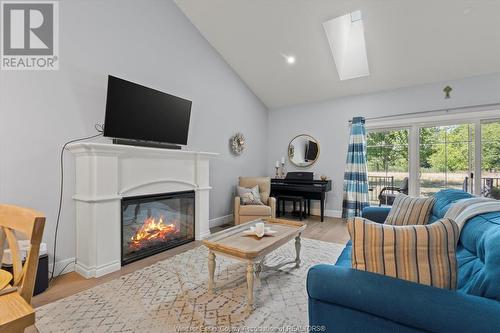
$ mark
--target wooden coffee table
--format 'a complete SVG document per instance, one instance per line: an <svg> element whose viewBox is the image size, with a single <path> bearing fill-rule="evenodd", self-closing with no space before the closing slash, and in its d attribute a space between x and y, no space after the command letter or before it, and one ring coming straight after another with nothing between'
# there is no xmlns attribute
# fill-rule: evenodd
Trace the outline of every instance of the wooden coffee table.
<svg viewBox="0 0 500 333"><path fill-rule="evenodd" d="M266 269L278 269L284 265L295 264L295 268L300 266L300 249L301 247L300 238L302 231L307 227L304 223L280 219L272 219L261 219L238 225L216 233L207 238L203 241L204 245L209 249L208 260L208 270L209 274L208 285L208 290L213 291L214 287L214 281L215 263L216 255L220 255L242 261L247 263L246 277L247 279L247 310L253 309L253 294L254 274L258 276L260 272ZM295 238L295 242L296 256L294 260L284 262L272 267L264 265L265 256ZM264 222L265 226L277 231L276 235L259 238L256 236L247 236L243 234L243 230L247 230L259 222Z"/></svg>

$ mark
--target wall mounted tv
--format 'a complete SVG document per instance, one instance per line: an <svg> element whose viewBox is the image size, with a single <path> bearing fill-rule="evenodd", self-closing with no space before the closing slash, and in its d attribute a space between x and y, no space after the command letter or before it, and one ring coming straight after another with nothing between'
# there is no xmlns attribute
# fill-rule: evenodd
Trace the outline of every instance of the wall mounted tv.
<svg viewBox="0 0 500 333"><path fill-rule="evenodd" d="M158 144L187 144L190 117L192 102L166 93L112 76L108 76L108 81L104 136L114 138L114 142L136 145L159 146ZM169 148L180 148L177 146L165 146Z"/></svg>
<svg viewBox="0 0 500 333"><path fill-rule="evenodd" d="M306 145L305 160L308 161L313 161L317 158L318 150L318 146L316 142L312 141L309 140L307 147Z"/></svg>

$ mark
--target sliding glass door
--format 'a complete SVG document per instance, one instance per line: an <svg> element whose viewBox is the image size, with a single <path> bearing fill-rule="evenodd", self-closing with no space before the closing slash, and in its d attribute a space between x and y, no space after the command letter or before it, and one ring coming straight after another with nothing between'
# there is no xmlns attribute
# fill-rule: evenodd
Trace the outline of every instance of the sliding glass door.
<svg viewBox="0 0 500 333"><path fill-rule="evenodd" d="M386 130L379 130L369 131L367 135L367 161L368 167L369 199L371 205L386 204L390 204L391 196L400 191L408 193L408 155L409 157L408 145L409 129L388 129Z"/></svg>
<svg viewBox="0 0 500 333"><path fill-rule="evenodd" d="M417 118L407 122L396 119L392 122L384 119L384 125L372 129L368 123L367 146L368 173L370 202L372 205L391 204L389 199L399 192L407 193L416 196L430 196L443 189L459 189L478 195L500 199L500 110L480 111L474 114L444 115L430 116L423 121Z"/></svg>
<svg viewBox="0 0 500 333"><path fill-rule="evenodd" d="M472 193L473 189L474 151L474 129L475 125L470 123L441 126L423 127L419 128L419 181L420 195L425 196L430 196L442 189L450 188L461 189Z"/></svg>

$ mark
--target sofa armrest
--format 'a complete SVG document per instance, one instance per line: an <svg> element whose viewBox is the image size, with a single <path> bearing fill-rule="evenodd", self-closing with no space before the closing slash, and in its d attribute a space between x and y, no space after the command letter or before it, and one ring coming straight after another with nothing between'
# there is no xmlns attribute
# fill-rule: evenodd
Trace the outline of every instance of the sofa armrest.
<svg viewBox="0 0 500 333"><path fill-rule="evenodd" d="M237 225L239 224L239 212L241 201L241 200L239 196L236 196L234 200L234 224Z"/></svg>
<svg viewBox="0 0 500 333"><path fill-rule="evenodd" d="M307 290L310 298L371 314L407 326L431 332L490 332L497 331L500 326L500 302L493 300L423 285L378 274L337 266L321 264L314 266L309 270L307 278Z"/></svg>
<svg viewBox="0 0 500 333"><path fill-rule="evenodd" d="M362 217L370 220L374 222L383 223L384 223L389 213L391 208L389 207L367 207L363 209L362 213Z"/></svg>
<svg viewBox="0 0 500 333"><path fill-rule="evenodd" d="M269 207L270 205L271 211L271 216L272 218L276 218L276 198L273 197L269 197L268 202Z"/></svg>

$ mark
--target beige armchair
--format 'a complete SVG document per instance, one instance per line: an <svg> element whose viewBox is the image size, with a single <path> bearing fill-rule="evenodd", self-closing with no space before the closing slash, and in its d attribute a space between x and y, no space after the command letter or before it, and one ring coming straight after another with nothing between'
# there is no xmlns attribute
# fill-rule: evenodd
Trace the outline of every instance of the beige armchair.
<svg viewBox="0 0 500 333"><path fill-rule="evenodd" d="M258 184L260 193L262 202L266 205L241 205L240 197L235 197L234 205L234 221L236 225L257 219L267 217L275 218L276 206L276 199L270 196L270 192L271 186L269 177L239 177L239 186L249 188L253 187Z"/></svg>

